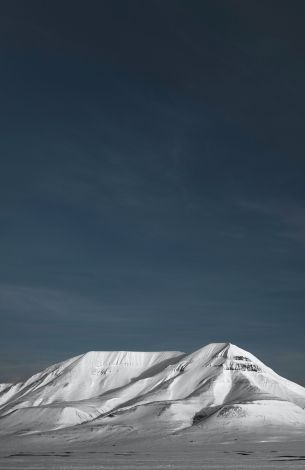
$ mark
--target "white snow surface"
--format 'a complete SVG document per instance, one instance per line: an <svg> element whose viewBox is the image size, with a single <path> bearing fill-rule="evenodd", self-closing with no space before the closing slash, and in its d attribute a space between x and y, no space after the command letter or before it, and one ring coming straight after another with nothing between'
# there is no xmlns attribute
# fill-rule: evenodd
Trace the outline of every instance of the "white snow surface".
<svg viewBox="0 0 305 470"><path fill-rule="evenodd" d="M0 385L0 436L52 436L77 441L123 439L140 439L147 435L151 439L169 435L206 436L223 435L234 431L268 433L273 436L279 433L297 433L305 437L305 389L298 385L278 375L250 353L230 343L212 343L190 354L179 352L90 352L51 366L22 383Z"/></svg>

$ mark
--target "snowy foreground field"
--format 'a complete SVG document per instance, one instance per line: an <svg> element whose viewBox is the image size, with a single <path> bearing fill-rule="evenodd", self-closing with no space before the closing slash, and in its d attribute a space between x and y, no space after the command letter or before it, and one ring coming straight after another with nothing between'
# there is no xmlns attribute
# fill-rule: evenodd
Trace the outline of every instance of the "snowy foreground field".
<svg viewBox="0 0 305 470"><path fill-rule="evenodd" d="M163 469L238 469L305 468L305 388L279 376L253 355L229 343L212 343L190 354L179 352L89 352L50 367L21 383L0 385L0 469Z"/></svg>
<svg viewBox="0 0 305 470"><path fill-rule="evenodd" d="M249 441L242 439L230 442L218 443L205 443L193 440L187 441L178 438L174 441L170 437L152 445L148 442L108 445L84 445L80 446L66 445L53 445L49 442L37 444L33 441L26 444L18 441L1 443L0 460L0 469L70 469L90 470L97 469L113 469L138 470L157 469L188 470L211 469L292 469L305 468L305 458L304 441L285 441L255 442L255 436Z"/></svg>

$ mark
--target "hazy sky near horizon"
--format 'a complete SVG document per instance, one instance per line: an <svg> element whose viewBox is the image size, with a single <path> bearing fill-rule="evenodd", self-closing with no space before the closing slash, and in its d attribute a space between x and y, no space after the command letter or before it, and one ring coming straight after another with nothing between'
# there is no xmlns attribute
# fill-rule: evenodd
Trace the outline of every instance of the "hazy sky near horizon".
<svg viewBox="0 0 305 470"><path fill-rule="evenodd" d="M285 376L304 384L305 366L305 149L304 126L305 102L305 3L300 1L131 0L126 1L4 0L0 6L0 159L0 381L17 380L52 363L89 350L194 350L210 342L230 341L250 351Z"/></svg>

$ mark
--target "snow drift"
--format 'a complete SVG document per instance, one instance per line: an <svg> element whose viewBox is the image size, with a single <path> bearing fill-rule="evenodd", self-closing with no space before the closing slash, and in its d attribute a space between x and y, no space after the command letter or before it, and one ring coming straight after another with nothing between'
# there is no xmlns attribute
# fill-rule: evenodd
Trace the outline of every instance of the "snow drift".
<svg viewBox="0 0 305 470"><path fill-rule="evenodd" d="M274 434L278 428L297 431L305 434L305 388L281 377L250 353L229 343L212 343L190 354L179 352L90 352L52 366L33 376L23 383L0 385L0 435L16 434L66 433L88 440L88 433L93 436L125 435L129 434L148 435L162 435L185 432L221 432L232 429L249 430L271 429Z"/></svg>

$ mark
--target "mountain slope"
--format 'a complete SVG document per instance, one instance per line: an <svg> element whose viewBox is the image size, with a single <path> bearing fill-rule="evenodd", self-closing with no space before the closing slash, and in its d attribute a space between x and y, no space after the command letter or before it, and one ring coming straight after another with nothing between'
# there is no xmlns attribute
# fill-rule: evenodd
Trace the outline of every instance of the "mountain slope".
<svg viewBox="0 0 305 470"><path fill-rule="evenodd" d="M278 425L305 432L305 389L279 376L250 353L229 343L212 343L190 354L178 352L90 352L55 365L19 384L0 386L0 433L5 434L13 433L64 432L76 435L81 439L88 435L89 428L93 437L121 433L166 434L176 432L188 432L221 431L232 428L253 428L271 427L274 433Z"/></svg>

